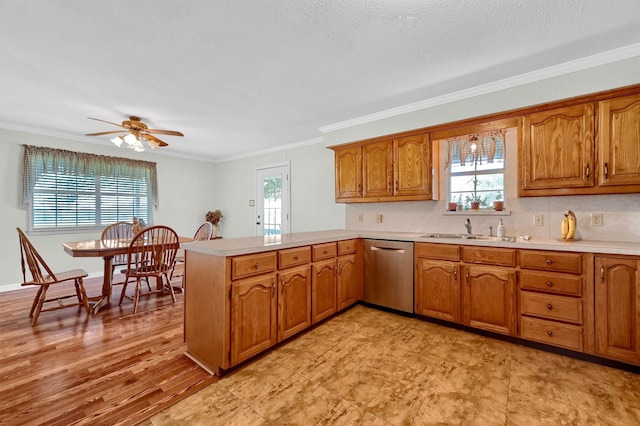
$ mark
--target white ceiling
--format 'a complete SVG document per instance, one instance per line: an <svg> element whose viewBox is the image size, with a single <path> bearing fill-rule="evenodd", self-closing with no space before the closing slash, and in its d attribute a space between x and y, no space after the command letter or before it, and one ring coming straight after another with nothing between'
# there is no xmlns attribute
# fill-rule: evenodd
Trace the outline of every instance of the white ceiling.
<svg viewBox="0 0 640 426"><path fill-rule="evenodd" d="M108 145L108 137L90 138L85 133L115 130L111 125L86 119L91 116L118 123L130 115L139 115L153 128L180 130L186 137L162 137L171 145L163 149L165 154L217 161L311 140L321 136L320 127L460 91L624 47L640 43L640 0L387 0L183 0L0 0L0 127Z"/></svg>

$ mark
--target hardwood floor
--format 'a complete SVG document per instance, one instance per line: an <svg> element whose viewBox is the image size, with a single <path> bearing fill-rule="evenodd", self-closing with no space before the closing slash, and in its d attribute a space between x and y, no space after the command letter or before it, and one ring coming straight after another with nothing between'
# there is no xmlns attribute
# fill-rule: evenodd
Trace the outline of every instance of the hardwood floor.
<svg viewBox="0 0 640 426"><path fill-rule="evenodd" d="M183 340L183 294L176 294L177 303L172 304L169 296L152 296L141 299L137 314L132 314L132 303L126 300L120 308L117 303L122 286L115 286L111 304L89 318L82 309L72 308L42 313L35 327L31 327L28 315L36 288L0 293L0 425L136 424L182 399L204 388L217 380L184 355L185 347ZM101 278L85 280L89 296L99 294Z"/></svg>

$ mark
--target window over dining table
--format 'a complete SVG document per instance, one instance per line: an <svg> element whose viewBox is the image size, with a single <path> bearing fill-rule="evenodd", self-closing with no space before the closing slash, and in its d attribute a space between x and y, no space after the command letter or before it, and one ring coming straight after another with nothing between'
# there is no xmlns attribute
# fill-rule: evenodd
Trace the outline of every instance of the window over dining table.
<svg viewBox="0 0 640 426"><path fill-rule="evenodd" d="M43 147L24 145L22 164L22 205L28 211L30 232L80 232L101 229L110 224L120 221L132 221L134 217L142 219L148 224L152 223L152 210L158 206L156 163L151 162Z"/></svg>

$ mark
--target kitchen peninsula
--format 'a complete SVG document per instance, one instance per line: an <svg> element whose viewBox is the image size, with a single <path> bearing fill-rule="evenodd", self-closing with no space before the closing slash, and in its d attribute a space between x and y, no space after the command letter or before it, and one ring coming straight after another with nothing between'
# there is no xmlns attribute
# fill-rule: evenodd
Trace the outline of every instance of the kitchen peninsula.
<svg viewBox="0 0 640 426"><path fill-rule="evenodd" d="M408 241L415 242L414 283L416 313L421 316L443 319L436 308L432 313L425 309L424 296L433 307L433 293L419 286L426 280L443 285L438 290L449 293L457 314L445 320L463 325L635 365L640 365L640 245L627 242L577 241L569 243L544 239L496 241L428 237L419 233L331 230L263 237L253 237L185 243L185 336L188 356L212 373L219 374L264 351L364 298L363 238ZM465 305L475 287L482 293L492 293L498 307L487 311L486 317ZM445 261L452 273L450 282L420 267L422 261L443 263L442 254L451 255ZM504 269L506 279L483 272Z"/></svg>

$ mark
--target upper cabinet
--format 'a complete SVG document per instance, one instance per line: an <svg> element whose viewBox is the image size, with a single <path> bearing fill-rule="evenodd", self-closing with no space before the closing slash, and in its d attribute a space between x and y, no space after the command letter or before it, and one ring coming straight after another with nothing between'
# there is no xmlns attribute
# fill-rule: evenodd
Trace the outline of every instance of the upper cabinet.
<svg viewBox="0 0 640 426"><path fill-rule="evenodd" d="M522 173L521 187L522 191L538 189L559 189L592 187L594 183L594 110L593 103L583 105L561 108L523 116L523 123L520 166Z"/></svg>
<svg viewBox="0 0 640 426"><path fill-rule="evenodd" d="M598 182L600 186L635 185L640 184L640 94L624 97L599 102L599 132L598 139L599 165Z"/></svg>
<svg viewBox="0 0 640 426"><path fill-rule="evenodd" d="M519 149L519 196L537 196L624 193L640 192L640 94L607 99L523 115Z"/></svg>
<svg viewBox="0 0 640 426"><path fill-rule="evenodd" d="M395 138L334 147L335 157L336 202L369 202L419 200L428 200L432 198L430 142L427 134L420 134Z"/></svg>

